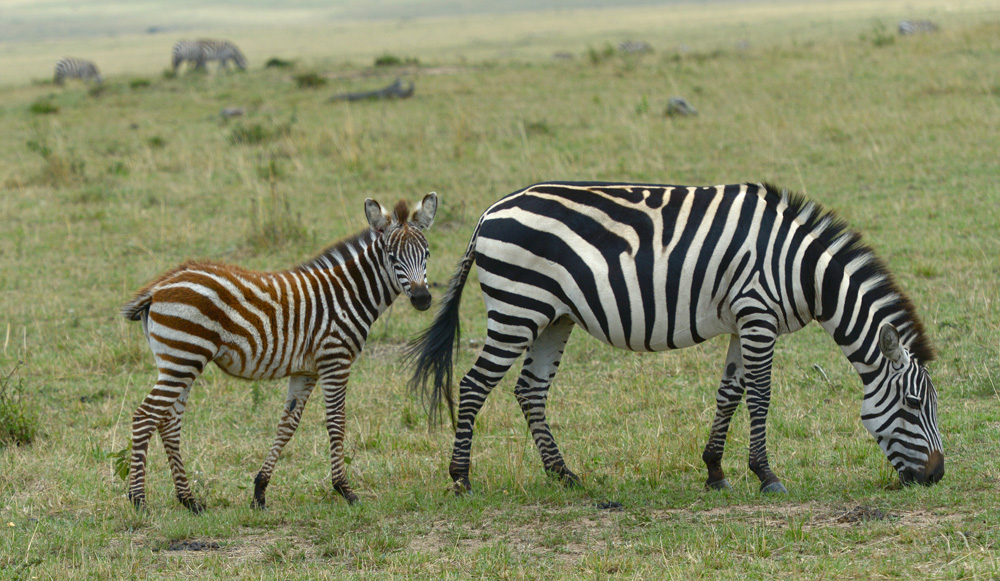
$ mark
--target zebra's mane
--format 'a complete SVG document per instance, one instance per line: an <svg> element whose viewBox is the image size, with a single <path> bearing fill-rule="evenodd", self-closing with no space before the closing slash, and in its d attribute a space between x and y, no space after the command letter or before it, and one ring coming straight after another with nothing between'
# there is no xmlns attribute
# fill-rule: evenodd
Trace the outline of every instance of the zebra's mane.
<svg viewBox="0 0 1000 581"><path fill-rule="evenodd" d="M784 214L792 218L805 227L826 247L840 264L846 265L856 260L863 264L852 274L860 280L879 280L871 291L879 296L895 295L897 299L894 305L909 324L900 329L902 342L922 364L935 360L936 353L912 302L899 286L887 265L862 238L861 234L852 228L832 211L798 193L778 188L771 184L763 183L768 201L781 199L787 206Z"/></svg>
<svg viewBox="0 0 1000 581"><path fill-rule="evenodd" d="M356 257L375 240L375 233L369 227L364 230L335 242L307 261L299 265L295 270L331 269L349 262Z"/></svg>

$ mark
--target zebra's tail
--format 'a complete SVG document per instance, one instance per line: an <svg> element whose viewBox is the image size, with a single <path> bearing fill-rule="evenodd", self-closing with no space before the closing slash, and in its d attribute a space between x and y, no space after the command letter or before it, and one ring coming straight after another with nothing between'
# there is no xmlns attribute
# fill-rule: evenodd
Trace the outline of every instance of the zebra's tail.
<svg viewBox="0 0 1000 581"><path fill-rule="evenodd" d="M136 321L141 320L150 307L152 300L152 292L148 289L143 289L130 301L121 308L120 315L129 320Z"/></svg>
<svg viewBox="0 0 1000 581"><path fill-rule="evenodd" d="M476 256L475 246L480 232L477 224L464 256L460 261L432 325L416 337L409 345L405 359L414 370L408 385L411 391L419 394L427 407L429 424L433 427L440 419L442 398L446 403L453 430L456 424L454 397L452 387L454 350L460 341L460 325L459 310L463 289Z"/></svg>

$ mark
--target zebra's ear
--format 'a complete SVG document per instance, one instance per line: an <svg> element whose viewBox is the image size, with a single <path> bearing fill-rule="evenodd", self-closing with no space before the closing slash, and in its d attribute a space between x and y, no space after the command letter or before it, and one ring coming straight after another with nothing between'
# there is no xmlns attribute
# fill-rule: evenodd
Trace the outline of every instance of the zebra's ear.
<svg viewBox="0 0 1000 581"><path fill-rule="evenodd" d="M899 334L896 328L890 324L884 324L879 331L879 348L884 356L894 363L900 363L904 356L904 352L900 345L899 339Z"/></svg>
<svg viewBox="0 0 1000 581"><path fill-rule="evenodd" d="M432 225L438 206L438 198L436 192L431 192L420 202L412 217L411 222L423 231Z"/></svg>
<svg viewBox="0 0 1000 581"><path fill-rule="evenodd" d="M388 226L390 222L390 218L387 211L375 200L369 198L365 200L365 211L368 222L371 228L377 233L381 234Z"/></svg>

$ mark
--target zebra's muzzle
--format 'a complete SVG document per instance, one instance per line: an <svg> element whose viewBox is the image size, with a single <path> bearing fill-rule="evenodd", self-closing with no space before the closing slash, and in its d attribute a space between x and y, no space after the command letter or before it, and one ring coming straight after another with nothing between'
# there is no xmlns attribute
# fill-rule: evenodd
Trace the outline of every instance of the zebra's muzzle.
<svg viewBox="0 0 1000 581"><path fill-rule="evenodd" d="M411 285L410 300L414 308L420 311L425 311L431 306L432 296L425 285Z"/></svg>
<svg viewBox="0 0 1000 581"><path fill-rule="evenodd" d="M923 471L920 471L908 468L899 472L900 481L905 485L915 484L930 485L937 483L943 478L944 472L944 459L943 454L939 451L932 451L929 456Z"/></svg>

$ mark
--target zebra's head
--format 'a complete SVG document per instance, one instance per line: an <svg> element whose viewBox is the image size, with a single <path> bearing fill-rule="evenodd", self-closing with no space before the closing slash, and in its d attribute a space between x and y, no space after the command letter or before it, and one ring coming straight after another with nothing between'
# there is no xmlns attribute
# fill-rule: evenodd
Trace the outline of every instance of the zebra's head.
<svg viewBox="0 0 1000 581"><path fill-rule="evenodd" d="M428 243L423 232L432 225L438 205L437 194L432 192L423 198L412 213L405 201L399 201L392 214L377 202L371 199L366 200L365 209L369 224L373 231L384 240L383 264L395 289L409 298L415 308L422 311L428 309L431 303L431 295L428 289L426 267L429 252Z"/></svg>
<svg viewBox="0 0 1000 581"><path fill-rule="evenodd" d="M868 431L874 436L890 462L896 470L902 483L932 484L938 482L944 475L944 460L942 443L937 421L937 394L923 363L901 344L899 332L889 323L879 329L878 345L880 356L876 362L877 371L871 384L866 385L865 396L862 406L862 422Z"/></svg>

